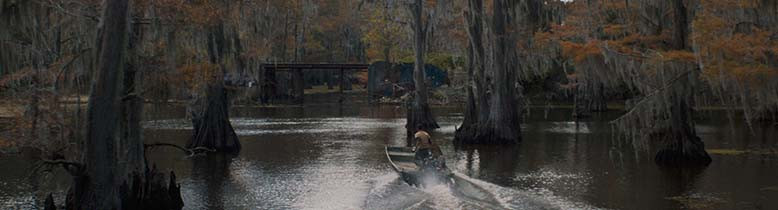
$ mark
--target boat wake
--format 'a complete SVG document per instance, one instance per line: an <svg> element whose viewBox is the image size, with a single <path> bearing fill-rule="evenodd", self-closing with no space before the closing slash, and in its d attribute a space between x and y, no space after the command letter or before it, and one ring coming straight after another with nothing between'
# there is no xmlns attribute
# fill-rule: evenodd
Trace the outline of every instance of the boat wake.
<svg viewBox="0 0 778 210"><path fill-rule="evenodd" d="M408 185L395 172L371 179L369 182L372 187L365 201L363 209L596 209L587 205L566 200L552 195L503 187L480 180L474 179L462 174L454 173L452 185L441 184L419 188Z"/></svg>

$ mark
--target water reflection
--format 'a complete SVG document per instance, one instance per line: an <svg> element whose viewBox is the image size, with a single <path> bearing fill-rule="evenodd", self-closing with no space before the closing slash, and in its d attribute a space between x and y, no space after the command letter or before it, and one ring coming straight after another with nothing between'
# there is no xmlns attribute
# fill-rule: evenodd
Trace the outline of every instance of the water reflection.
<svg viewBox="0 0 778 210"><path fill-rule="evenodd" d="M766 155L713 155L714 162L705 169L668 169L655 166L651 151L635 150L631 142L615 139L607 121L620 113L603 113L588 121L574 123L570 118L571 109L532 110L522 126L523 141L514 146L475 146L453 145L450 140L462 118L459 108L438 108L434 110L442 128L433 132L434 141L441 145L449 165L461 179L476 184L468 188L456 189L441 187L417 189L402 182L387 163L383 146L404 144L404 110L396 106L350 106L325 105L297 107L237 107L231 112L233 124L244 148L238 156L187 157L178 150L158 148L148 153L148 158L162 169L175 171L180 181L187 209L468 209L582 209L603 208L626 209L676 209L687 208L724 209L778 209L778 157ZM707 147L743 150L778 148L778 130L773 126L754 126L753 132L743 124L728 125L726 120L712 117L698 123L697 130ZM48 191L67 189L67 181L54 185L32 185L23 172L29 162L21 157L0 157L0 164L9 170L0 173L0 207L35 207L35 187ZM163 105L148 107L144 122L146 141L185 144L191 134L191 127L180 107Z"/></svg>
<svg viewBox="0 0 778 210"><path fill-rule="evenodd" d="M228 183L225 182L228 180L233 179L230 168L233 162L233 157L225 155L209 155L192 159L193 164L191 176L191 179L196 180L209 180L204 183L197 183L205 186L199 186L200 190L197 190L205 193L199 200L207 201L205 207L212 209L223 209L225 208L223 200L229 199L222 196L226 194L224 191ZM239 187L243 185L235 185ZM238 191L242 191L239 188Z"/></svg>
<svg viewBox="0 0 778 210"><path fill-rule="evenodd" d="M466 172L465 174L472 177L489 177L495 184L502 184L509 183L515 173L518 166L517 162L511 161L502 161L505 160L518 159L522 155L521 150L521 144L497 147L491 146L467 145L455 145L455 153L451 153L448 155L455 155L464 152L466 157L465 166L466 168L461 169L457 168L459 171ZM456 156L451 157L456 159Z"/></svg>

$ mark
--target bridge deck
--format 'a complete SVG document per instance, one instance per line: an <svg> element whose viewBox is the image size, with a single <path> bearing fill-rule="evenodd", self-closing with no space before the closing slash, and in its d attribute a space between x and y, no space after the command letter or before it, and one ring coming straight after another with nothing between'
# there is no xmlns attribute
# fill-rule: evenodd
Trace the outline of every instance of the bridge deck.
<svg viewBox="0 0 778 210"><path fill-rule="evenodd" d="M315 63L268 63L260 65L262 68L268 70L295 70L299 69L310 70L330 70L335 69L358 70L366 70L369 66L369 64L364 64L342 63L321 63L317 64Z"/></svg>
<svg viewBox="0 0 778 210"><path fill-rule="evenodd" d="M340 80L339 90L340 94L339 101L341 104L344 100L343 91L347 82L345 76L346 72L368 70L369 64L341 63L266 63L259 66L265 70L269 70L267 73L273 74L278 71L288 71L292 72L292 76L293 86L292 84L294 103L303 104L304 87L305 87L303 76L303 72L307 70L339 70Z"/></svg>

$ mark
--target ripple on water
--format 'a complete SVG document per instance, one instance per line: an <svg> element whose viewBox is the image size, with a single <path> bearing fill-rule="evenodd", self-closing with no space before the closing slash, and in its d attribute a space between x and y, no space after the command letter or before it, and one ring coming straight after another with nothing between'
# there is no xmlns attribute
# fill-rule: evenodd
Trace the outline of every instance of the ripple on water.
<svg viewBox="0 0 778 210"><path fill-rule="evenodd" d="M580 202L572 201L554 193L555 192L563 192L583 194L591 183L591 176L585 172L581 173L566 173L556 170L548 168L541 168L540 170L527 174L520 174L514 177L514 181L524 183L529 188L526 192L561 209L595 209L597 208Z"/></svg>
<svg viewBox="0 0 778 210"><path fill-rule="evenodd" d="M304 133L315 134L345 132L349 132L356 135L361 134L368 134L373 132L377 129L383 129L389 127L399 127L404 126L404 120L400 119L392 119L388 120L384 119L360 118L304 118L270 119L239 118L233 118L230 121L238 136L246 136L270 134L295 134ZM142 122L142 126L146 129L167 130L192 130L191 122L185 119L169 119L167 120L155 120Z"/></svg>
<svg viewBox="0 0 778 210"><path fill-rule="evenodd" d="M545 129L545 131L553 133L576 134L574 133L585 134L591 133L591 132L587 123L570 121L566 121L568 122L550 122L550 126L549 127Z"/></svg>

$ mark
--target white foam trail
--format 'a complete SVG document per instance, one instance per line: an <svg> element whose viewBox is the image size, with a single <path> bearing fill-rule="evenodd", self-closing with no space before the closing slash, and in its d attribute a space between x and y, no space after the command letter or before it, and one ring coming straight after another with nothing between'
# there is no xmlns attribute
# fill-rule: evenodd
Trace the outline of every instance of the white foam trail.
<svg viewBox="0 0 778 210"><path fill-rule="evenodd" d="M369 181L372 182L373 187L369 190L369 194L374 195L381 197L386 194L388 186L398 179L399 175L395 173L390 173L383 175L375 178Z"/></svg>
<svg viewBox="0 0 778 210"><path fill-rule="evenodd" d="M472 178L460 173L455 173L455 176L472 183L483 188L495 196L495 198L499 203L502 206L509 209L603 209L582 203L568 200L555 195L549 191L526 191L503 187L481 180Z"/></svg>
<svg viewBox="0 0 778 210"><path fill-rule="evenodd" d="M426 192L430 197L432 201L432 208L437 209L460 209L464 207L461 203L461 200L452 193L451 189L448 185L442 184L436 185L428 186L422 189L422 191Z"/></svg>
<svg viewBox="0 0 778 210"><path fill-rule="evenodd" d="M376 177L368 181L372 186L365 199L362 209L414 209L418 208L427 202L428 196L423 192L414 187L410 186L403 181L397 173L392 172L387 174Z"/></svg>
<svg viewBox="0 0 778 210"><path fill-rule="evenodd" d="M456 177L474 184L478 186L488 190L488 187L495 188L499 188L499 186L494 185L490 183L480 180L471 178L469 176L456 172L454 172L454 176L456 176ZM509 205L505 199L495 194L494 191L488 191L491 196L497 201L500 206L504 208L508 208Z"/></svg>

